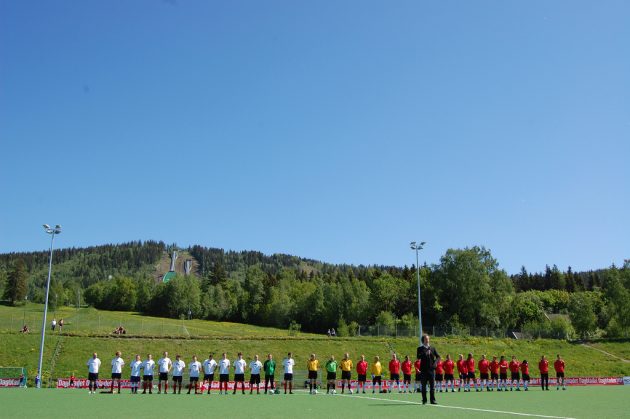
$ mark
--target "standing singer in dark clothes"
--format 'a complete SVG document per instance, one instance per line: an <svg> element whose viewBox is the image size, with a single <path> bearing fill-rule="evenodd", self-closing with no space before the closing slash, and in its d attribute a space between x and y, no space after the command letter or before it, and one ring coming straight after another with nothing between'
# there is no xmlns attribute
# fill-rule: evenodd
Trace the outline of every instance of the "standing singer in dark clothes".
<svg viewBox="0 0 630 419"><path fill-rule="evenodd" d="M426 385L428 381L430 388L430 404L437 404L435 397L435 371L437 363L440 357L436 349L430 346L430 337L426 334L422 336L422 345L417 348L417 357L421 362L421 368L420 372L421 376L421 380L422 400L423 404L427 403Z"/></svg>

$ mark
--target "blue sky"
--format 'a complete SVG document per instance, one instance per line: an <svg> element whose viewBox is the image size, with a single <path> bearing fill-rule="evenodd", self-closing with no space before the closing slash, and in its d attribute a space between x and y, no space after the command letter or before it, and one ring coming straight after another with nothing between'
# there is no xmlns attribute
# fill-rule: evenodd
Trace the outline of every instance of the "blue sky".
<svg viewBox="0 0 630 419"><path fill-rule="evenodd" d="M288 253L335 263L411 265L416 260L407 243L412 240L428 241L421 259L434 264L448 248L481 245L490 248L502 267L513 274L523 265L534 272L550 264L582 270L605 267L630 257L630 53L630 3L623 1L312 1L0 1L0 225L0 252L45 249L49 242L40 225L60 223L65 229L56 244L65 248L151 238L181 245L197 244L228 249Z"/></svg>

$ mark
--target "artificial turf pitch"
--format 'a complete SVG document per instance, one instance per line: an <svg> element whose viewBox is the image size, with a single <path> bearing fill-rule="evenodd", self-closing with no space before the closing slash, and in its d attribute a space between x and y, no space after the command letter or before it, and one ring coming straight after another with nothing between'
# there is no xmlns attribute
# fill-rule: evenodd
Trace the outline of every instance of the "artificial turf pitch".
<svg viewBox="0 0 630 419"><path fill-rule="evenodd" d="M227 418L302 417L341 417L345 418L429 416L433 418L461 417L508 418L522 417L565 418L615 418L630 417L630 386L589 387L572 387L565 391L553 389L544 392L537 388L524 392L459 393L437 394L439 406L421 405L421 394L372 394L370 390L365 394L343 395L309 394L302 390L292 395L243 395L239 392L235 395L219 395L215 392L210 395L137 394L133 396L123 389L123 394L88 394L87 390L33 389L0 389L0 418L33 417L59 418L78 417L135 417L223 417Z"/></svg>

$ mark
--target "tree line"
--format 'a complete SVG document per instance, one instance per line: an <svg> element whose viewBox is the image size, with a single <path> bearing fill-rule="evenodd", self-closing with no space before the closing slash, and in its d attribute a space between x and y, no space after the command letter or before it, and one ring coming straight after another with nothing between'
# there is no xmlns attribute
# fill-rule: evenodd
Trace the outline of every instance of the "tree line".
<svg viewBox="0 0 630 419"><path fill-rule="evenodd" d="M197 246L186 249L198 263L198 273L190 276L179 275L166 284L155 280L155 265L172 248L161 242L132 242L125 245L65 250L56 261L51 304L86 303L101 309L130 310L158 316L187 317L189 313L196 318L241 322L279 327L294 327L316 332L335 326L344 334L353 334L358 325L378 324L417 327L417 291L415 267L334 265L288 255L266 255L254 251L235 252ZM482 247L448 250L437 264L420 266L422 292L423 323L458 330L477 328L535 330L558 336L627 335L630 328L630 263L590 272L561 271L555 266L549 267L542 273L529 273L523 268L519 274L510 276L502 269L489 250ZM32 301L43 301L42 286L46 271L47 255L26 254L0 255L0 282L5 300L18 304L27 294Z"/></svg>

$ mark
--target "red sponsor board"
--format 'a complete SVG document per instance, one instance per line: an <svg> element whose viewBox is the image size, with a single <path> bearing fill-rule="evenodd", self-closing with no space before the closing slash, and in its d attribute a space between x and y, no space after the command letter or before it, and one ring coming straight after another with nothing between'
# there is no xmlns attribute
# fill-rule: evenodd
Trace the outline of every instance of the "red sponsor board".
<svg viewBox="0 0 630 419"><path fill-rule="evenodd" d="M571 386L598 385L624 385L624 377L569 377L565 379L565 384ZM88 379L75 379L73 386L70 386L70 378L59 378L57 381L57 388L69 388L88 389ZM0 379L0 387L15 387L19 386L19 379ZM99 379L97 382L98 388L107 389L111 388L112 379ZM383 380L382 385L382 389L389 389L395 383L389 380ZM131 388L129 380L121 380L121 387L127 389ZM540 385L540 378L532 378L529 383L532 386ZM219 390L219 381L212 381L212 390ZM549 386L556 386L556 377L549 378ZM207 383L203 384L200 378L199 389L207 390ZM369 379L365 384L365 389L372 389L372 383ZM228 383L228 390L234 390L234 380ZM356 388L359 383L355 380L351 380L352 388ZM250 390L250 384L245 381L245 390ZM300 381L294 383L295 388L300 387ZM189 382L185 381L182 387L187 387ZM342 383L339 379L336 384L340 387ZM459 387L459 380L455 380L456 387ZM2 384L6 382L16 383L11 385ZM154 387L156 387L157 380L153 380ZM264 384L261 383L260 389L264 389ZM169 387L172 387L172 383L169 379ZM142 389L142 381L138 386ZM414 380L410 386L414 387ZM241 389L240 383L237 390ZM276 386L280 385L276 381ZM476 381L480 384L480 380ZM507 383L511 383L510 379Z"/></svg>
<svg viewBox="0 0 630 419"><path fill-rule="evenodd" d="M0 378L0 387L19 387L20 385L21 379L19 378Z"/></svg>

